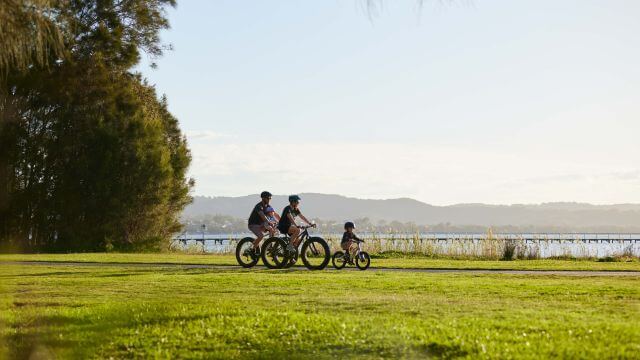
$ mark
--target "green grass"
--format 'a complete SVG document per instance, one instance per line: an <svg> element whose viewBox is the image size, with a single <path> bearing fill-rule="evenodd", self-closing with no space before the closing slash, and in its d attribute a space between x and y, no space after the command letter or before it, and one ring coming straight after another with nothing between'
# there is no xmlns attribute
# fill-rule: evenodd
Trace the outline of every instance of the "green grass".
<svg viewBox="0 0 640 360"><path fill-rule="evenodd" d="M0 327L0 358L27 358L34 352L44 357L67 358L320 358L422 358L426 357L535 358L639 358L640 345L640 277L522 275L332 271L315 272L224 269L190 269L171 267L9 265L0 263ZM153 259L157 262L165 262L162 255L126 255L128 259ZM221 261L227 257L203 257L197 259ZM110 255L111 260L122 259L121 255Z"/></svg>
<svg viewBox="0 0 640 360"><path fill-rule="evenodd" d="M372 267L384 268L449 269L494 269L517 270L582 270L613 271L640 271L640 261L636 260L621 262L600 262L596 260L519 260L509 261L487 260L466 260L420 257L413 256L404 258L397 257L389 258L372 258ZM65 262L97 262L120 263L159 263L184 264L237 265L234 255L203 255L172 253L166 254L132 254L104 253L90 253L86 254L0 254L0 262L5 261L42 261Z"/></svg>

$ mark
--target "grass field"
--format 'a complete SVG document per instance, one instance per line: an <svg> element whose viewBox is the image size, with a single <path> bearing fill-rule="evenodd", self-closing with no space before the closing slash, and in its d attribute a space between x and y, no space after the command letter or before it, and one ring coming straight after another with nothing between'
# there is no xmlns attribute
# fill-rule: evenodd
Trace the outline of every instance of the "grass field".
<svg viewBox="0 0 640 360"><path fill-rule="evenodd" d="M485 358L639 358L640 348L640 277L573 276L387 272L329 271L281 271L226 269L188 269L180 267L154 267L118 265L102 266L9 265L0 263L0 358L161 358L332 358L341 357L370 358L478 357ZM176 263L230 263L233 258L226 256L88 254L74 255L1 256L0 260L94 261ZM533 266L554 269L572 267L574 262L541 261ZM471 268L513 266L519 262L488 262L484 264L470 264L458 263ZM434 261L424 262L430 267L449 267L459 262ZM582 266L620 266L615 263L575 262ZM374 259L372 266L379 266L383 259ZM637 264L624 269L637 269Z"/></svg>
<svg viewBox="0 0 640 360"><path fill-rule="evenodd" d="M636 259L629 259L629 261L607 262L600 262L596 260L519 260L509 261L487 260L466 260L439 258L417 257L393 257L391 258L373 258L371 266L379 268L449 269L478 269L531 270L563 270L608 271L640 271L640 261ZM238 265L233 255L201 255L177 253L161 254L89 253L87 254L0 254L0 264L4 261L35 261L58 262L95 262L118 263L156 263L179 264Z"/></svg>

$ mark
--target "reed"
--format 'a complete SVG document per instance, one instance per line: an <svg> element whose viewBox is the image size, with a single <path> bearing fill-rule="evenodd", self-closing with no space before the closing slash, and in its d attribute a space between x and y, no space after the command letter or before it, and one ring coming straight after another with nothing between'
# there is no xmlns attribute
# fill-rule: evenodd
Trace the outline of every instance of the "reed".
<svg viewBox="0 0 640 360"><path fill-rule="evenodd" d="M609 248L604 252L593 243L584 243L578 238L562 240L553 240L542 236L533 240L526 240L522 237L514 237L506 238L495 234L489 229L485 235L480 238L462 234L448 234L448 238L436 238L429 234L389 232L385 233L357 234L365 240L362 249L377 257L412 257L416 256L434 258L501 260L531 260L543 258L570 259L583 259L611 258L640 259L640 248L635 244L626 244L622 242L608 243ZM329 242L332 253L340 249L341 233L317 234ZM172 249L179 252L202 253L202 245L190 243L186 246L174 243ZM234 254L236 239L222 246L215 249L216 253Z"/></svg>

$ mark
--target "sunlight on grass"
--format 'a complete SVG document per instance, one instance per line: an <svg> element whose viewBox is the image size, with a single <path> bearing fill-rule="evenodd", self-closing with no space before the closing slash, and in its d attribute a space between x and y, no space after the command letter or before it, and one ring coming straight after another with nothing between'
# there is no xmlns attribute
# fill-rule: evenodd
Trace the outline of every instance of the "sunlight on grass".
<svg viewBox="0 0 640 360"><path fill-rule="evenodd" d="M193 269L135 266L45 266L0 265L2 269L2 300L15 316L8 320L7 338L9 357L27 357L36 350L64 358L152 357L265 358L303 356L318 358L352 357L371 358L460 357L589 357L593 358L632 357L640 351L640 325L635 321L640 315L640 277L579 277L358 272L332 272Z"/></svg>

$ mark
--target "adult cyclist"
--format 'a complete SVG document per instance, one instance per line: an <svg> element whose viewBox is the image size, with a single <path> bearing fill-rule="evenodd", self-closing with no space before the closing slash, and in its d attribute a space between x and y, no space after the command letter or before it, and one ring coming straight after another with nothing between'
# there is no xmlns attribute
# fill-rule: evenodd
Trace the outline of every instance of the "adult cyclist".
<svg viewBox="0 0 640 360"><path fill-rule="evenodd" d="M265 214L272 196L271 192L263 191L260 195L262 200L257 204L254 207L248 219L248 228L256 237L253 243L253 251L255 256L258 256L260 251L259 247L260 243L263 238L265 233L268 232L273 236L275 235L273 228L266 226L268 219Z"/></svg>
<svg viewBox="0 0 640 360"><path fill-rule="evenodd" d="M315 227L301 212L299 208L299 204L301 199L298 195L291 195L289 198L289 205L284 208L278 224L278 229L281 233L290 235L291 239L287 248L287 251L291 252L295 252L295 248L299 245L299 241L300 229L296 226L295 218L299 217L310 226Z"/></svg>

